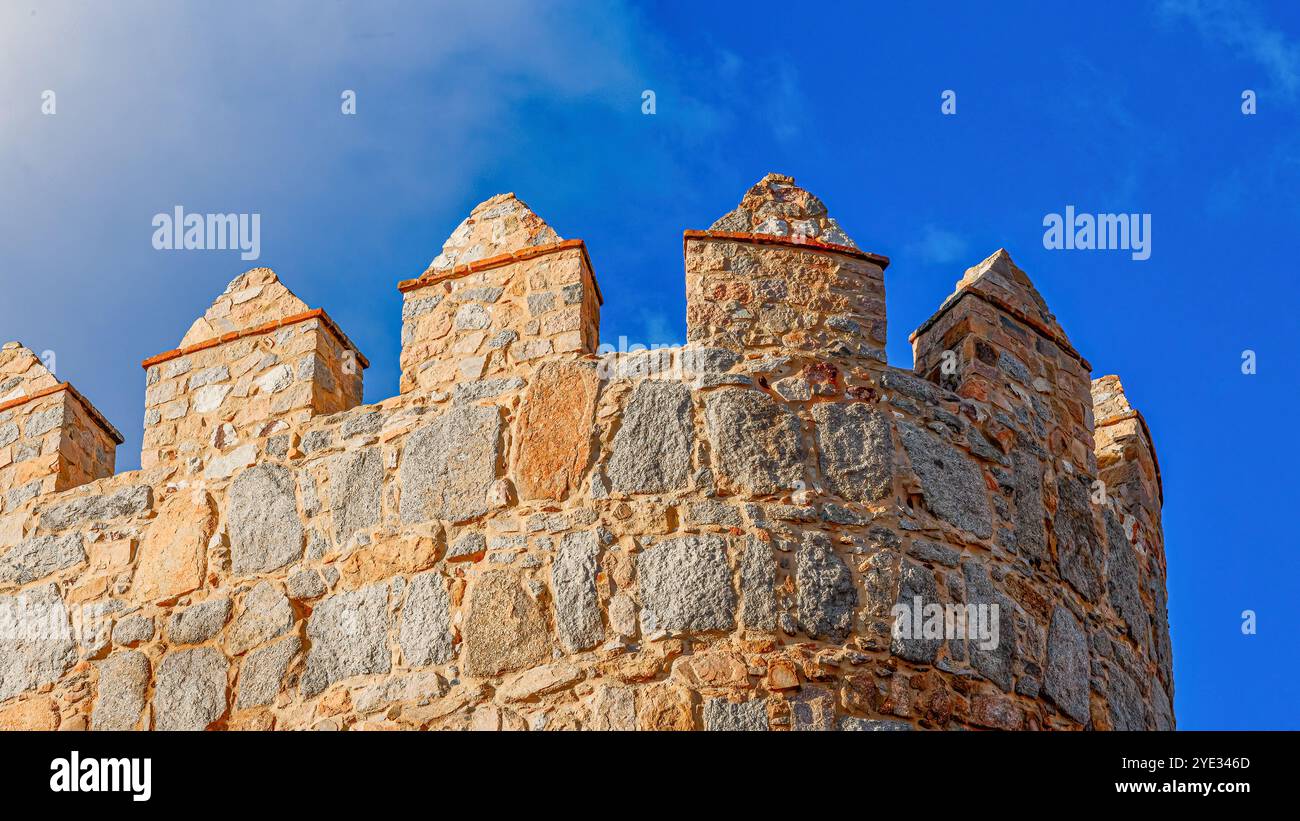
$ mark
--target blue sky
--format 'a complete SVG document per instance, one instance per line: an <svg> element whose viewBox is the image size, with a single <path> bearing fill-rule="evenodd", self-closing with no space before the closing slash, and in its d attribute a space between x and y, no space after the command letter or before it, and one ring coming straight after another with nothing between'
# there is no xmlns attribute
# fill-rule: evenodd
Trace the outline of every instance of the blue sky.
<svg viewBox="0 0 1300 821"><path fill-rule="evenodd" d="M254 264L271 266L308 304L326 308L372 360L365 388L369 402L397 393L400 310L396 281L420 274L470 207L498 191L515 191L565 237L585 238L605 297L603 340L681 342L685 333L681 230L707 227L768 170L789 174L820 197L860 247L892 257L887 280L891 364L911 366L907 334L936 308L965 269L1003 245L1030 275L1096 374L1117 373L1153 428L1165 480L1165 526L1180 728L1300 728L1295 682L1300 668L1295 420L1300 402L1296 373L1295 228L1300 212L1300 7L1246 2L915 4L662 4L479 1L462 7L394 4L54 4L13 1L0 7L0 336L56 353L60 377L71 380L126 433L118 468L137 467L144 388L140 359L171 348L229 279ZM150 245L152 216L179 204L192 211L261 213L262 259L244 264L235 252L157 252ZM1042 218L1069 205L1084 211L1152 214L1152 258L1134 262L1126 252L1044 250ZM357 116L340 114L341 90L357 91ZM1241 635L1241 611L1258 612L1258 635ZM942 90L957 92L957 115L940 114ZM1258 374L1240 373L1242 350L1257 352ZM1258 114L1241 114L1242 90L1257 92ZM56 91L56 115L40 113L43 90ZM641 114L642 90L656 91L656 114Z"/></svg>

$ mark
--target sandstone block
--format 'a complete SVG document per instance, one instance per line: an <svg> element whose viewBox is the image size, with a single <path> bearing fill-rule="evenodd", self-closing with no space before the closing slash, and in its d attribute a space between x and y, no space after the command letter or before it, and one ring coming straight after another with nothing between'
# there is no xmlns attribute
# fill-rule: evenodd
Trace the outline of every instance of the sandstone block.
<svg viewBox="0 0 1300 821"><path fill-rule="evenodd" d="M578 362L550 362L542 365L534 374L526 392L519 425L519 458L517 467L518 491L521 499L544 499L561 500L580 485L590 457L592 425L599 380L594 363Z"/></svg>
<svg viewBox="0 0 1300 821"><path fill-rule="evenodd" d="M210 496L204 491L185 492L181 491L162 502L157 516L146 533L139 549L131 594L136 601L152 601L173 598L198 589L204 581L207 545L216 526L216 516Z"/></svg>

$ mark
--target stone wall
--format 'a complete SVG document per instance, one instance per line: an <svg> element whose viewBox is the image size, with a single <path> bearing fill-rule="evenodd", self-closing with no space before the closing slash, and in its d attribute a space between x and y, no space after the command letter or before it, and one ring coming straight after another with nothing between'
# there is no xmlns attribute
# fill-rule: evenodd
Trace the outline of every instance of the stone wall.
<svg viewBox="0 0 1300 821"><path fill-rule="evenodd" d="M361 355L323 313L310 311L263 268L238 278L174 351L149 360L144 469L7 499L0 523L0 695L0 728L193 729L1164 729L1174 726L1158 471L1149 433L1114 376L1095 381L1022 271L1001 251L968 271L957 292L916 334L916 373L884 364L883 258L858 250L817 199L776 174L754 186L736 211L686 239L688 344L627 355L596 355L599 294L582 244L563 240L510 194L478 206L422 276L404 283L401 395L360 406ZM893 606L923 604L997 606L996 640L897 633Z"/></svg>

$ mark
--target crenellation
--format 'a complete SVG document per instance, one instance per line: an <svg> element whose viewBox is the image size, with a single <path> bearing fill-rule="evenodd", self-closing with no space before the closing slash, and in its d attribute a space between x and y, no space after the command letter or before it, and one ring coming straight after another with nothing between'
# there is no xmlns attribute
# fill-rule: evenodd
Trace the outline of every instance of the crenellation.
<svg viewBox="0 0 1300 821"><path fill-rule="evenodd" d="M316 415L338 413L360 404L362 397L362 373L369 363L322 310L310 310L280 282L271 269L258 268L237 277L186 334L181 347L143 361L146 370L145 425L141 459L142 468L178 464L186 474L202 474L209 479L225 478L249 450L250 441L275 435L301 425Z"/></svg>
<svg viewBox="0 0 1300 821"><path fill-rule="evenodd" d="M0 513L11 513L36 496L63 490L110 475L114 472L116 448L123 440L121 434L69 383L59 381L33 352L16 342L10 342L0 351Z"/></svg>
<svg viewBox="0 0 1300 821"><path fill-rule="evenodd" d="M403 282L401 393L361 405L362 356L322 311L310 311L266 268L236 278L174 350L146 361L146 429L142 471L96 476L104 460L76 407L58 421L75 432L55 454L90 469L66 475L80 487L21 489L0 513L0 607L25 597L73 628L74 639L38 652L0 636L0 726L233 729L1142 729L1174 726L1158 467L1149 432L1114 376L1094 380L1025 274L1001 251L970 270L939 312L914 332L915 368L885 363L884 258L861 251L817 199L786 177L768 175L707 232L686 232L687 345L598 356L600 294L582 241L562 239L512 194L477 205L420 278ZM976 633L903 633L903 615L918 603L946 613L1000 614Z"/></svg>

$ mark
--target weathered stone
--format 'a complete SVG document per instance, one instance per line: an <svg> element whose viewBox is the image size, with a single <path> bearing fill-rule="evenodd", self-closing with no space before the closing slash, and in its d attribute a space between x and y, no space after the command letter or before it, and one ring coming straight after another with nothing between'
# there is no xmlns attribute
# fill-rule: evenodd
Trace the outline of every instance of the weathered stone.
<svg viewBox="0 0 1300 821"><path fill-rule="evenodd" d="M790 699L791 729L795 731L831 731L835 729L835 714L836 698L833 693L823 688L807 687Z"/></svg>
<svg viewBox="0 0 1300 821"><path fill-rule="evenodd" d="M736 352L725 348L711 347L697 347L689 346L681 350L682 367L685 374L693 376L724 373L732 368L739 360L739 356Z"/></svg>
<svg viewBox="0 0 1300 821"><path fill-rule="evenodd" d="M46 530L59 531L75 525L101 522L149 513L153 506L152 488L147 485L136 485L107 494L81 497L56 506L42 514L41 524Z"/></svg>
<svg viewBox="0 0 1300 821"><path fill-rule="evenodd" d="M719 698L705 700L703 708L703 718L705 731L767 731L769 727L766 699L759 699L743 702L735 703Z"/></svg>
<svg viewBox="0 0 1300 821"><path fill-rule="evenodd" d="M987 624L993 628L992 613L996 607L997 619L995 633L987 642L969 632L966 643L971 661L975 669L1005 692L1010 692L1012 684L1012 660L1015 643L1014 610L1011 601L993 586L986 566L971 561L962 566L966 592L966 603L987 608L990 614ZM968 631L976 626L967 618Z"/></svg>
<svg viewBox="0 0 1300 821"><path fill-rule="evenodd" d="M424 703L431 699L437 699L447 694L449 688L447 683L437 672L430 670L422 670L404 674L395 674L379 684L370 686L354 692L353 698L356 709L363 713L391 707L395 703L416 701Z"/></svg>
<svg viewBox="0 0 1300 821"><path fill-rule="evenodd" d="M447 662L452 657L453 639L450 627L450 601L445 578L437 571L415 575L410 582L399 620L399 643L406 665L418 667Z"/></svg>
<svg viewBox="0 0 1300 821"><path fill-rule="evenodd" d="M99 658L109 647L111 639L112 616L126 605L118 599L107 599L83 604L72 611L74 628L74 637L77 642L81 659ZM76 629L78 616L80 620L80 629Z"/></svg>
<svg viewBox="0 0 1300 821"><path fill-rule="evenodd" d="M486 537L482 533L474 532L469 532L456 539L448 550L446 557L448 561L463 560L482 555L487 549Z"/></svg>
<svg viewBox="0 0 1300 821"><path fill-rule="evenodd" d="M305 671L302 676L302 693L309 699L336 682L354 676L389 672L392 660L386 638L389 626L388 605L388 584L380 583L352 591L336 594L319 602L308 619L307 632L309 647Z"/></svg>
<svg viewBox="0 0 1300 821"><path fill-rule="evenodd" d="M148 659L142 652L130 650L114 653L96 664L98 679L90 727L96 730L135 730L146 701L146 694L151 672Z"/></svg>
<svg viewBox="0 0 1300 821"><path fill-rule="evenodd" d="M380 522L381 499L384 477L381 451L377 446L331 458L329 465L329 498L333 514L335 543L344 546L355 532L376 526Z"/></svg>
<svg viewBox="0 0 1300 821"><path fill-rule="evenodd" d="M562 646L571 653L594 647L604 639L604 632L596 585L597 563L600 549L592 532L567 533L554 556L551 572L557 630Z"/></svg>
<svg viewBox="0 0 1300 821"><path fill-rule="evenodd" d="M1047 555L1047 548L1044 524L1045 512L1043 497L1042 465L1036 457L1022 450L1018 450L1013 455L1014 476L1015 530L1016 546L1021 553L1036 563Z"/></svg>
<svg viewBox="0 0 1300 821"><path fill-rule="evenodd" d="M178 492L167 498L160 507L159 512L146 533L139 549L131 594L136 601L152 601L170 599L198 589L202 585L206 567L207 545L216 526L216 513L210 497L205 491L197 490L190 492Z"/></svg>
<svg viewBox="0 0 1300 821"><path fill-rule="evenodd" d="M715 474L738 491L753 496L771 495L783 490L795 488L802 479L804 454L798 418L786 408L760 391L740 388L724 388L708 394L705 401L705 418Z"/></svg>
<svg viewBox="0 0 1300 821"><path fill-rule="evenodd" d="M944 640L942 633L938 638L916 635L915 625L917 618L916 607L921 606L921 622L925 624L925 607L935 604L942 606L933 572L921 565L905 560L901 563L897 605L906 609L898 613L896 620L908 619L912 623L906 627L911 636L900 635L900 624L896 621L890 650L893 655L919 664L932 664Z"/></svg>
<svg viewBox="0 0 1300 821"><path fill-rule="evenodd" d="M516 473L520 499L542 499L561 500L580 485L591 454L592 426L599 380L594 363L563 361L543 363L534 374L525 395L518 428L519 456Z"/></svg>
<svg viewBox="0 0 1300 821"><path fill-rule="evenodd" d="M0 732L17 731L51 731L59 728L59 706L56 700L46 694L11 703L0 708ZM77 729L85 729L83 724Z"/></svg>
<svg viewBox="0 0 1300 821"><path fill-rule="evenodd" d="M1150 702L1152 717L1152 728L1157 731L1171 731L1176 728L1171 701L1160 681L1152 681L1150 686L1151 692Z"/></svg>
<svg viewBox="0 0 1300 821"><path fill-rule="evenodd" d="M56 584L50 583L10 596L0 596L0 702L25 691L58 679L77 659L76 647L69 626L68 614Z"/></svg>
<svg viewBox="0 0 1300 821"><path fill-rule="evenodd" d="M740 581L742 601L740 621L747 628L752 630L769 631L776 629L778 603L776 597L776 563L769 543L751 535L747 540L740 567Z"/></svg>
<svg viewBox="0 0 1300 821"><path fill-rule="evenodd" d="M857 590L850 570L834 551L828 538L823 534L809 533L796 555L796 568L797 606L799 625L812 639L824 638L837 643L845 640L852 628L853 616L858 603Z"/></svg>
<svg viewBox="0 0 1300 821"><path fill-rule="evenodd" d="M907 722L892 720L865 719L853 717L845 717L841 719L839 730L844 731L911 731L915 729L912 725Z"/></svg>
<svg viewBox="0 0 1300 821"><path fill-rule="evenodd" d="M226 646L229 654L237 656L287 631L293 624L295 617L288 599L275 585L268 581L261 581L244 596L242 611L232 624L226 636Z"/></svg>
<svg viewBox="0 0 1300 821"><path fill-rule="evenodd" d="M408 436L400 470L402 489L400 510L402 523L414 523L438 519L459 523L481 516L489 510L487 495L495 480L500 459L501 417L497 407L454 406L435 422L418 429Z"/></svg>
<svg viewBox="0 0 1300 821"><path fill-rule="evenodd" d="M124 618L117 621L113 628L112 637L114 644L121 646L133 646L150 640L154 637L155 629L155 623L152 617L135 614Z"/></svg>
<svg viewBox="0 0 1300 821"><path fill-rule="evenodd" d="M231 599L219 598L196 604L175 613L170 617L167 627L167 637L175 644L198 644L209 640L219 632L228 620L232 607Z"/></svg>
<svg viewBox="0 0 1300 821"><path fill-rule="evenodd" d="M958 527L971 532L982 539L992 536L992 518L988 500L988 493L979 468L973 461L932 433L910 423L899 421L898 426L903 444L915 472L920 480L925 503L932 513Z"/></svg>
<svg viewBox="0 0 1300 821"><path fill-rule="evenodd" d="M1137 684L1132 677L1117 667L1112 667L1109 671L1107 686L1107 706L1112 730L1123 731L1140 731L1148 729L1146 719L1145 700Z"/></svg>
<svg viewBox="0 0 1300 821"><path fill-rule="evenodd" d="M888 419L885 414L865 403L824 403L813 406L812 413L816 426L820 468L829 488L834 494L850 501L865 502L879 501L889 496L892 489L893 442Z"/></svg>
<svg viewBox="0 0 1300 821"><path fill-rule="evenodd" d="M0 555L0 583L22 585L48 576L58 571L84 562L86 558L81 535L76 532L61 536L39 536L20 543Z"/></svg>
<svg viewBox="0 0 1300 821"><path fill-rule="evenodd" d="M327 588L319 572L309 568L301 568L291 573L286 584L286 588L290 597L295 600L308 600L317 598L327 593Z"/></svg>
<svg viewBox="0 0 1300 821"><path fill-rule="evenodd" d="M1047 661L1044 673L1044 692L1068 715L1085 726L1089 720L1089 680L1090 673L1087 640L1082 627L1074 616L1064 607L1058 605L1054 610L1048 634Z"/></svg>
<svg viewBox="0 0 1300 821"><path fill-rule="evenodd" d="M153 699L155 730L204 730L224 714L227 707L227 659L217 650L211 647L199 647L194 649L176 650L164 657L160 665Z"/></svg>
<svg viewBox="0 0 1300 821"><path fill-rule="evenodd" d="M606 466L606 472L614 491L622 493L661 493L686 487L690 472L692 450L694 446L694 431L691 418L691 395L689 389L680 383L651 379L638 383L628 401L612 445L612 453Z"/></svg>
<svg viewBox="0 0 1300 821"><path fill-rule="evenodd" d="M57 405L48 409L31 414L26 420L24 428L24 435L29 438L37 438L60 426L64 420L64 409L62 405Z"/></svg>
<svg viewBox="0 0 1300 821"><path fill-rule="evenodd" d="M931 562L950 567L956 567L960 557L960 552L948 546L916 538L911 544L909 552L913 557L923 562Z"/></svg>
<svg viewBox="0 0 1300 821"><path fill-rule="evenodd" d="M642 608L640 616L642 632L647 635L665 631L673 633L730 629L733 625L736 602L724 540L718 536L705 535L684 537L663 542L637 554L637 572L641 587Z"/></svg>
<svg viewBox="0 0 1300 821"><path fill-rule="evenodd" d="M882 388L900 393L921 402L933 404L937 404L942 396L942 392L940 388L932 383L903 372L892 370L888 370L880 375L879 382Z"/></svg>
<svg viewBox="0 0 1300 821"><path fill-rule="evenodd" d="M1008 731L1018 731L1024 729L1024 713L1012 699L998 694L983 693L972 696L969 717L970 722L979 726Z"/></svg>
<svg viewBox="0 0 1300 821"><path fill-rule="evenodd" d="M592 718L591 729L599 731L628 731L636 729L636 718L635 697L632 688L605 684L601 684L596 690L592 699Z"/></svg>
<svg viewBox="0 0 1300 821"><path fill-rule="evenodd" d="M301 557L303 550L303 529L296 505L294 480L291 472L282 466L270 463L264 463L247 469L237 477L230 488L227 515L229 526L233 572L238 576L275 570Z"/></svg>
<svg viewBox="0 0 1300 821"><path fill-rule="evenodd" d="M271 703L280 692L285 674L294 657L301 648L301 639L296 635L291 635L246 654L241 664L235 709L244 709Z"/></svg>
<svg viewBox="0 0 1300 821"><path fill-rule="evenodd" d="M535 664L549 655L552 645L547 634L546 621L539 603L523 589L521 576L511 570L492 570L482 574L470 587L463 631L462 663L467 674L482 677L520 670Z"/></svg>
<svg viewBox="0 0 1300 821"><path fill-rule="evenodd" d="M565 662L559 662L530 669L503 683L497 690L497 695L505 701L522 701L565 690L582 680L584 674L580 668Z"/></svg>
<svg viewBox="0 0 1300 821"><path fill-rule="evenodd" d="M1140 573L1136 554L1125 535L1118 517L1108 509L1104 515L1108 550L1106 566L1108 595L1112 606L1125 622L1129 635L1143 647L1148 639L1149 619L1140 595Z"/></svg>
<svg viewBox="0 0 1300 821"><path fill-rule="evenodd" d="M694 525L717 525L731 527L739 527L743 524L739 512L735 507L716 500L707 499L702 501L688 503L686 513L687 523Z"/></svg>
<svg viewBox="0 0 1300 821"><path fill-rule="evenodd" d="M1093 518L1087 486L1082 478L1061 474L1057 483L1059 500L1053 521L1059 573L1088 601L1096 601L1102 590L1103 557Z"/></svg>
<svg viewBox="0 0 1300 821"><path fill-rule="evenodd" d="M459 383L455 386L454 395L454 400L457 404L472 402L495 397L524 387L524 380L519 377L513 377L486 379Z"/></svg>

